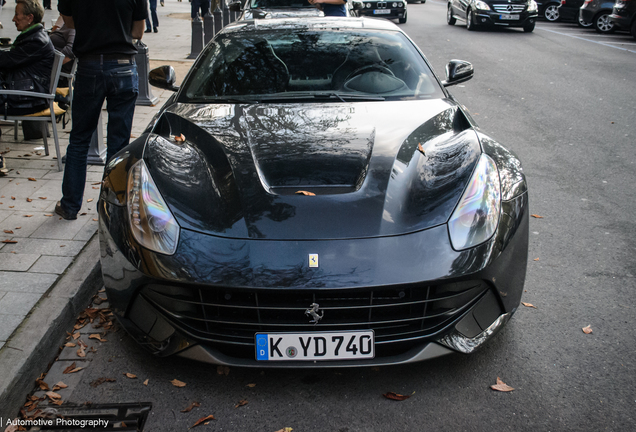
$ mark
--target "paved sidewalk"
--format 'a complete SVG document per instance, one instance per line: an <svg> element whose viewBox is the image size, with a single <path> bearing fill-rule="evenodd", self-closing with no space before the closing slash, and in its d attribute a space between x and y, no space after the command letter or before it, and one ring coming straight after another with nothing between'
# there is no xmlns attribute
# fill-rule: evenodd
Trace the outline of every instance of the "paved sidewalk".
<svg viewBox="0 0 636 432"><path fill-rule="evenodd" d="M54 214L55 203L61 198L62 172L57 172L53 139L49 138L50 155L45 157L42 139L25 141L20 129L18 139L14 140L13 123L0 122L0 152L4 153L9 173L0 179L0 242L0 301L0 418L16 417L17 410L25 401L25 397L33 388L35 380L54 359L67 331L101 285L101 274L98 262L97 219L96 206L104 166L89 166L84 203L77 220L67 222ZM158 6L159 33L145 33L142 40L148 47L151 68L165 63L175 66L179 83L194 62L188 59L191 43L190 3L165 0L165 7ZM159 99L155 106L136 106L131 139L139 136L157 110L172 93L151 87L151 95ZM2 9L0 20L4 27L0 32L0 37L16 37L18 33L12 20L15 4L7 3ZM64 129L58 124L61 150L65 154L71 124ZM59 14L55 11L46 11L44 22L49 29ZM106 133L106 112L104 111L104 133Z"/></svg>

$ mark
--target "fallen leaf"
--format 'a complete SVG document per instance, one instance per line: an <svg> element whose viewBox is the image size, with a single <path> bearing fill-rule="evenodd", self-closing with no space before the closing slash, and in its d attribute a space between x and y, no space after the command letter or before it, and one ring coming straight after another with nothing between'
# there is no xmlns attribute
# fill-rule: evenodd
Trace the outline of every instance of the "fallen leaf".
<svg viewBox="0 0 636 432"><path fill-rule="evenodd" d="M51 400L51 402L49 403L54 404L59 406L62 405L63 402L62 399L58 399L60 400Z"/></svg>
<svg viewBox="0 0 636 432"><path fill-rule="evenodd" d="M74 340L76 340L80 337L80 333L76 332L74 334L73 332L73 336L72 334Z"/></svg>
<svg viewBox="0 0 636 432"><path fill-rule="evenodd" d="M181 410L182 413L186 413L191 411L192 409L196 407L200 407L200 403L195 401L196 402L192 402L190 406L189 406L183 410Z"/></svg>
<svg viewBox="0 0 636 432"><path fill-rule="evenodd" d="M106 382L114 382L117 380L110 378L103 377L99 378L90 383L91 388L92 387L96 387Z"/></svg>
<svg viewBox="0 0 636 432"><path fill-rule="evenodd" d="M531 214L532 217L542 219L540 218L544 218L542 216L535 214Z"/></svg>
<svg viewBox="0 0 636 432"><path fill-rule="evenodd" d="M537 307L530 303L522 302L522 304L526 307L533 308L537 309Z"/></svg>
<svg viewBox="0 0 636 432"><path fill-rule="evenodd" d="M591 327L591 325L587 325L589 326L582 328L582 331L586 334L591 334L593 331Z"/></svg>
<svg viewBox="0 0 636 432"><path fill-rule="evenodd" d="M34 201L30 198L26 198L27 203L28 202L31 202Z"/></svg>
<svg viewBox="0 0 636 432"><path fill-rule="evenodd" d="M68 387L68 385L67 385L61 381L58 382L58 383L54 385L53 390L54 391L58 389L64 389Z"/></svg>
<svg viewBox="0 0 636 432"><path fill-rule="evenodd" d="M46 200L48 198L46 197L37 197L42 200Z"/></svg>
<svg viewBox="0 0 636 432"><path fill-rule="evenodd" d="M101 188L97 187L94 186L91 188L96 190Z"/></svg>
<svg viewBox="0 0 636 432"><path fill-rule="evenodd" d="M402 401L407 399L411 397L413 395L403 395L392 392L390 392L383 394L385 398L398 401ZM414 391L413 394L415 393Z"/></svg>
<svg viewBox="0 0 636 432"><path fill-rule="evenodd" d="M101 181L99 182L92 183L92 185L100 185L103 183Z"/></svg>
<svg viewBox="0 0 636 432"><path fill-rule="evenodd" d="M122 374L131 379L133 379L137 378L137 376L131 373L124 373Z"/></svg>
<svg viewBox="0 0 636 432"><path fill-rule="evenodd" d="M87 199L87 202L91 202L95 199L90 198L92 199Z"/></svg>
<svg viewBox="0 0 636 432"><path fill-rule="evenodd" d="M187 384L183 382L176 379L171 380L173 381L169 381L176 387L185 387L186 385Z"/></svg>
<svg viewBox="0 0 636 432"><path fill-rule="evenodd" d="M534 261L539 261L540 259L539 258L535 258Z"/></svg>
<svg viewBox="0 0 636 432"><path fill-rule="evenodd" d="M15 200L17 199L13 196L11 196L11 200Z"/></svg>
<svg viewBox="0 0 636 432"><path fill-rule="evenodd" d="M218 366L217 369L217 373L220 375L229 375L230 371L230 368L227 366Z"/></svg>
<svg viewBox="0 0 636 432"><path fill-rule="evenodd" d="M102 338L102 335L98 334L91 334L90 336L89 334L89 339L96 339L100 341L101 342L106 342L107 340Z"/></svg>
<svg viewBox="0 0 636 432"><path fill-rule="evenodd" d="M80 212L80 216L84 216L88 214L86 212L82 212L81 214Z"/></svg>
<svg viewBox="0 0 636 432"><path fill-rule="evenodd" d="M255 383L251 383L246 385L248 386L246 387L253 388L257 385Z"/></svg>
<svg viewBox="0 0 636 432"><path fill-rule="evenodd" d="M45 393L47 397L48 397L52 400L59 399L61 399L61 395L52 391L50 391Z"/></svg>
<svg viewBox="0 0 636 432"><path fill-rule="evenodd" d="M91 219L94 221L98 221L98 219L96 218Z"/></svg>
<svg viewBox="0 0 636 432"><path fill-rule="evenodd" d="M315 193L310 192L308 191L300 190L294 193L297 194L308 196L315 196Z"/></svg>
<svg viewBox="0 0 636 432"><path fill-rule="evenodd" d="M286 427L284 428L283 428L275 432L291 432L294 430L290 427Z"/></svg>
<svg viewBox="0 0 636 432"><path fill-rule="evenodd" d="M4 233L11 234L15 233L11 230L7 229L6 229L5 228Z"/></svg>
<svg viewBox="0 0 636 432"><path fill-rule="evenodd" d="M504 392L509 392L514 390L515 389L511 387L506 384L498 377L497 378L497 384L489 386L494 390Z"/></svg>
<svg viewBox="0 0 636 432"><path fill-rule="evenodd" d="M6 239L8 240L3 240L2 243L10 244L14 244L19 243L15 240L10 240Z"/></svg>
<svg viewBox="0 0 636 432"><path fill-rule="evenodd" d="M83 369L83 367L76 367L76 363L74 361L71 365L66 368L63 372L63 374L68 374L78 372L78 371Z"/></svg>
<svg viewBox="0 0 636 432"><path fill-rule="evenodd" d="M77 344L70 342L68 342L63 346L68 347L75 347L76 345Z"/></svg>
<svg viewBox="0 0 636 432"><path fill-rule="evenodd" d="M191 429L200 425L210 420L216 420L214 416L213 415L209 415L205 417L203 417L201 418L194 423L195 424L188 429Z"/></svg>
<svg viewBox="0 0 636 432"><path fill-rule="evenodd" d="M39 379L37 380L36 381L36 385L38 385L40 389L45 391L50 389L47 383L40 379Z"/></svg>
<svg viewBox="0 0 636 432"><path fill-rule="evenodd" d="M37 181L35 178L31 177L28 178L29 181L33 181L33 182ZM26 156L28 156L27 154Z"/></svg>
<svg viewBox="0 0 636 432"><path fill-rule="evenodd" d="M149 379L146 379L143 383L143 385L147 386L149 382Z"/></svg>
<svg viewBox="0 0 636 432"><path fill-rule="evenodd" d="M177 136L175 134L174 139L177 142L184 142L186 139L184 135L182 134L181 134Z"/></svg>
<svg viewBox="0 0 636 432"><path fill-rule="evenodd" d="M25 217L31 217L34 215L30 214L26 214L26 215L23 216Z"/></svg>
<svg viewBox="0 0 636 432"><path fill-rule="evenodd" d="M85 347L84 346L80 344L80 345L76 352L77 356L82 357L86 357Z"/></svg>
<svg viewBox="0 0 636 432"><path fill-rule="evenodd" d="M48 217L52 217L54 215L52 214L44 214L44 216Z"/></svg>
<svg viewBox="0 0 636 432"><path fill-rule="evenodd" d="M248 401L244 399L240 401L235 405L235 409L241 406L247 405L248 403Z"/></svg>

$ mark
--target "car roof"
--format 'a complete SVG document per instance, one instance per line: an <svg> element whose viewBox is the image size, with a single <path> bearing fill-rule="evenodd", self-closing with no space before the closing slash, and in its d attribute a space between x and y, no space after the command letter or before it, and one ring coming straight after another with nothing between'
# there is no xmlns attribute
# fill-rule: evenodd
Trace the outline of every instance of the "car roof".
<svg viewBox="0 0 636 432"><path fill-rule="evenodd" d="M295 17L289 18L256 19L248 20L236 21L222 29L222 33L241 31L251 31L261 29L268 29L283 30L287 29L291 31L319 29L333 29L341 30L345 29L358 30L362 29L402 31L397 25L390 21L382 18L326 17L312 17L302 18Z"/></svg>

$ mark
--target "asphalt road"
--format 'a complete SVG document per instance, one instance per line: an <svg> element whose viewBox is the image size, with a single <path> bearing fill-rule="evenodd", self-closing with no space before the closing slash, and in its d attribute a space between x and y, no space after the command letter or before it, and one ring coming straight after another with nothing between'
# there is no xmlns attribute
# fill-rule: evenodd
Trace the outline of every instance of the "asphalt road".
<svg viewBox="0 0 636 432"><path fill-rule="evenodd" d="M636 42L625 33L604 38L570 24L539 23L533 34L512 30L468 32L463 24L446 25L445 3L430 0L425 4L410 4L408 20L402 27L425 52L440 76L447 61L456 57L474 63L475 78L451 89L485 131L514 151L522 160L529 183L531 212L543 218L531 218L530 258L524 300L537 308L522 307L503 331L482 350L470 356L456 355L413 365L377 368L299 371L230 369L226 376L212 366L168 358L152 358L132 342L122 331L107 335L108 342L98 344L77 384L60 392L68 402L112 403L150 401L154 404L145 431L185 431L200 418L212 414L217 418L198 430L274 432L289 426L295 431L557 431L624 431L636 429L636 316L634 298L636 267L635 189L636 101ZM498 377L516 390L504 394L489 389ZM382 394L390 391L413 396L401 403L383 398ZM116 379L93 388L88 384L101 377ZM202 405L188 413L179 412L195 401ZM170 383L175 378L187 384L180 389ZM124 373L136 374L136 379L125 378ZM593 334L581 331L590 324ZM248 404L234 408L243 399Z"/></svg>

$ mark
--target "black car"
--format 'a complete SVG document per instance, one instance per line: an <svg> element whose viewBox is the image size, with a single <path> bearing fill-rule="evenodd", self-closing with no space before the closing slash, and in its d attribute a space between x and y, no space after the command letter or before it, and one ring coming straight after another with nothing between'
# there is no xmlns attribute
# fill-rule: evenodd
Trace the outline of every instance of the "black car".
<svg viewBox="0 0 636 432"><path fill-rule="evenodd" d="M508 150L478 129L464 109L445 88L472 78L471 63L454 59L447 66L447 80L440 83L423 54L399 28L390 21L364 18L313 18L241 21L225 27L204 49L183 83L155 117L143 134L108 162L99 201L101 260L106 291L114 314L133 337L157 355L176 355L210 363L262 367L313 367L394 364L418 361L454 352L468 353L479 347L506 323L519 306L526 272L528 244L528 192L520 161ZM174 70L167 66L151 72L151 84L174 90Z"/></svg>
<svg viewBox="0 0 636 432"><path fill-rule="evenodd" d="M617 0L613 8L612 13L609 18L614 25L619 28L630 32L632 36L636 39L636 1L632 0Z"/></svg>
<svg viewBox="0 0 636 432"><path fill-rule="evenodd" d="M584 4L580 7L578 20L593 25L597 32L602 33L613 33L616 29L610 18L614 4L614 0L585 0Z"/></svg>
<svg viewBox="0 0 636 432"><path fill-rule="evenodd" d="M458 19L466 22L466 26L468 30L475 30L481 27L490 26L513 27L522 27L526 33L534 30L536 18L538 17L538 8L537 3L533 0L509 0L505 2L501 0L449 0L447 6L447 24L454 25Z"/></svg>
<svg viewBox="0 0 636 432"><path fill-rule="evenodd" d="M398 1L386 1L366 0L362 0L362 8L356 11L359 17L367 16L372 17L377 17L389 19L398 19L399 23L407 23L407 2L402 0Z"/></svg>
<svg viewBox="0 0 636 432"><path fill-rule="evenodd" d="M572 22L577 22L580 27L588 27L592 26L592 22L587 22L579 18L579 10L585 0L541 0L538 2L539 10L539 15L548 21L553 22L559 21Z"/></svg>

